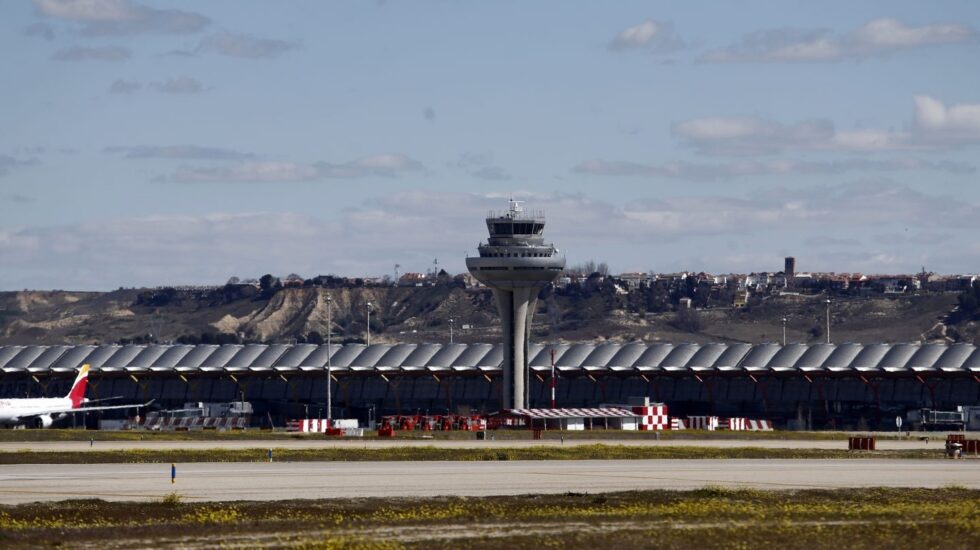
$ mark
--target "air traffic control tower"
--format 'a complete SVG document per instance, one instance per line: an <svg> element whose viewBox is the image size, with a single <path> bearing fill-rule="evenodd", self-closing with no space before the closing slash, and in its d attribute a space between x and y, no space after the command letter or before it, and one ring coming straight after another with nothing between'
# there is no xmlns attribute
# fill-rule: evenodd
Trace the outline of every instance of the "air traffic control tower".
<svg viewBox="0 0 980 550"><path fill-rule="evenodd" d="M503 409L526 409L527 352L531 325L539 291L558 277L565 267L565 261L553 244L545 244L542 235L545 224L543 213L525 212L519 202L512 199L508 211L501 213L491 212L486 221L489 233L488 243L478 246L479 257L468 257L465 263L473 276L493 290L502 322L504 351L502 367L503 379Z"/></svg>

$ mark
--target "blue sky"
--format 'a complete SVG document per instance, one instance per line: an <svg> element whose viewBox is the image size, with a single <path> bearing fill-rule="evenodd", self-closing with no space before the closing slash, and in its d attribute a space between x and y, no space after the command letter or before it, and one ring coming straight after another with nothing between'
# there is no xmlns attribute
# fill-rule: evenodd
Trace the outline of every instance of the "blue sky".
<svg viewBox="0 0 980 550"><path fill-rule="evenodd" d="M613 270L742 272L780 269L783 255L795 255L801 270L880 273L926 270L959 274L980 271L980 184L977 172L980 126L980 5L975 2L343 2L143 2L119 0L35 0L0 5L0 288L108 289L123 286L221 283L229 277L277 273L368 275L426 270L435 258L450 271L463 271L463 258L486 235L481 218L513 194L548 212L548 233L572 263L607 261Z"/></svg>

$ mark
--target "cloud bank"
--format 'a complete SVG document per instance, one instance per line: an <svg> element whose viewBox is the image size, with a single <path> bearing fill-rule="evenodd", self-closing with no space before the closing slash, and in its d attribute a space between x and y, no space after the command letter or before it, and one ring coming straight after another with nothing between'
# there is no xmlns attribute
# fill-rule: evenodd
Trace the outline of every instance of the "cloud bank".
<svg viewBox="0 0 980 550"><path fill-rule="evenodd" d="M152 8L126 0L33 0L39 14L49 18L79 24L83 35L95 36L149 34L188 34L200 32L210 24L210 19L200 14L178 10Z"/></svg>
<svg viewBox="0 0 980 550"><path fill-rule="evenodd" d="M174 174L161 178L166 181L189 183L224 182L224 183L301 182L330 179L354 179L372 176L379 177L394 177L405 173L420 172L425 169L421 163L402 154L377 154L342 163L319 162L310 164L280 161L265 161L245 162L227 166L186 166L179 168Z"/></svg>
<svg viewBox="0 0 980 550"><path fill-rule="evenodd" d="M744 35L740 41L722 49L709 50L700 57L700 61L711 63L806 62L834 62L890 53L901 50L931 46L969 43L977 40L978 32L970 26L956 23L931 24L914 27L893 18L879 18L869 22L853 32L838 35L826 29L808 29L786 28L761 30Z"/></svg>
<svg viewBox="0 0 980 550"><path fill-rule="evenodd" d="M914 121L907 130L898 130L867 128L844 130L837 129L831 120L815 119L787 124L751 116L712 116L696 118L673 125L671 131L673 136L699 153L719 155L745 155L772 154L788 151L819 151L865 153L923 150L939 150L980 143L980 104L960 104L948 106L940 100L924 95L914 97L915 108Z"/></svg>
<svg viewBox="0 0 980 550"><path fill-rule="evenodd" d="M11 288L55 288L70 280L73 288L114 288L119 286L223 282L230 275L297 272L305 274L332 273L359 275L387 273L394 262L404 265L430 265L432 258L458 258L485 237L481 221L486 212L504 204L498 195L423 191L404 191L382 196L324 218L288 213L267 212L152 216L101 220L56 227L0 229L0 256L9 260L0 265L0 278ZM639 200L620 205L576 194L517 194L548 209L548 236L555 239L573 263L591 257L609 260L616 270L639 262L660 266L663 247L713 243L691 268L725 270L766 268L758 262L778 261L783 247L763 238L776 232L794 237L796 250L809 246L812 269L917 271L924 260L934 269L955 271L980 262L980 247L962 237L980 231L980 204L965 203L961 198L921 192L892 182L880 181L792 190L775 187L749 196L708 197L694 196ZM752 253L729 252L724 240L756 238ZM461 260L444 260L450 269L463 269ZM827 227L844 232L844 236L827 235ZM433 223L433 205L439 205L438 223ZM877 235L864 244L856 235Z"/></svg>
<svg viewBox="0 0 980 550"><path fill-rule="evenodd" d="M275 58L291 50L298 49L300 44L281 40L264 38L246 34L224 32L203 38L193 53L209 53L232 57L248 59Z"/></svg>

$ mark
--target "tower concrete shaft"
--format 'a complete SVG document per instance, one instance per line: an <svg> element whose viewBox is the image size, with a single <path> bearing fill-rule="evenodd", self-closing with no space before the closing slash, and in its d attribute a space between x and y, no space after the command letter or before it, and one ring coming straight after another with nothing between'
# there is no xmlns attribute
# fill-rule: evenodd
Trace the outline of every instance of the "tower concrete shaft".
<svg viewBox="0 0 980 550"><path fill-rule="evenodd" d="M564 269L565 261L552 244L544 244L542 234L545 223L543 215L526 213L517 202L512 200L508 211L500 214L491 213L486 220L490 237L487 243L479 246L479 257L469 257L466 261L469 271L480 281L493 289L502 323L504 353L502 367L503 388L502 403L504 409L519 409L527 407L528 358L527 353L532 321L539 291L558 277Z"/></svg>
<svg viewBox="0 0 980 550"><path fill-rule="evenodd" d="M504 353L502 365L503 383L503 409L519 409L527 407L527 390L526 383L528 379L527 361L529 339L534 311L536 307L538 288L525 287L512 290L493 289L502 322Z"/></svg>

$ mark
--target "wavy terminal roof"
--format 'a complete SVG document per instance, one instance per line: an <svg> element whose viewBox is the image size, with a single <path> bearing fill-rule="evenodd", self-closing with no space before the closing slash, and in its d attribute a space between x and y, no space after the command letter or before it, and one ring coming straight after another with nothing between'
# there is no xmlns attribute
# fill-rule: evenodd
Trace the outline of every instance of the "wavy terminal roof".
<svg viewBox="0 0 980 550"><path fill-rule="evenodd" d="M332 369L339 373L390 374L433 373L493 373L499 371L503 354L501 345L479 344L434 344L316 345L311 344L185 345L0 346L0 374L42 374L71 372L88 363L94 373L216 373L318 373L326 370L329 356ZM556 367L563 374L707 374L711 373L860 374L866 373L980 375L980 348L970 344L788 344L724 344L609 343L603 344L533 344L529 346L529 365L532 371L549 371L553 350Z"/></svg>

